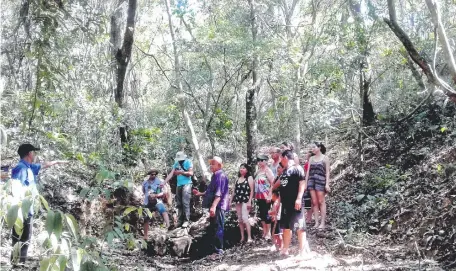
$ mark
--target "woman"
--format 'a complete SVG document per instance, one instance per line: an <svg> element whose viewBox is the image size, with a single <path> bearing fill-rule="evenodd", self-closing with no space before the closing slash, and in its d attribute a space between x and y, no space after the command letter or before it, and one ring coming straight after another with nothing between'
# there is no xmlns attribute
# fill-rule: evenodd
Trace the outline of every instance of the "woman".
<svg viewBox="0 0 456 271"><path fill-rule="evenodd" d="M274 244L271 248L271 251L280 251L281 248L282 250L282 235L280 227L281 206L280 201L280 194L278 189L274 189L272 193L272 199L271 203L272 205L270 213L273 223L273 227L272 231L271 231L274 236ZM280 177L283 171L283 167L281 163L279 163L277 169L277 175L274 181L274 185L273 186L278 182L280 183Z"/></svg>
<svg viewBox="0 0 456 271"><path fill-rule="evenodd" d="M236 203L236 208L241 236L240 242L244 242L244 227L247 232L247 243L252 242L251 233L251 227L249 221L249 212L251 208L251 204L253 196L254 188L254 181L250 173L249 166L244 163L240 165L238 174L238 178L235 184L235 189L230 201Z"/></svg>
<svg viewBox="0 0 456 271"><path fill-rule="evenodd" d="M259 212L259 216L262 224L263 232L262 237L268 240L271 238L270 228L271 222L270 218L268 214L270 208L271 202L270 204L272 193L272 186L274 179L273 174L271 170L267 165L268 157L265 155L261 155L257 157L258 169L255 179L255 198L258 206Z"/></svg>
<svg viewBox="0 0 456 271"><path fill-rule="evenodd" d="M303 197L303 206L305 206L306 212L306 223L309 224L311 223L312 217L312 210L311 197L310 193L308 189L306 189L306 190ZM311 152L306 153L305 159L303 163L304 166L303 167L305 174L309 169L309 165L310 159L313 155L314 154L310 151Z"/></svg>
<svg viewBox="0 0 456 271"><path fill-rule="evenodd" d="M329 159L325 155L326 151L326 147L320 142L316 142L311 145L313 155L309 160L309 169L306 174L306 182L311 195L312 205L314 215L315 223L315 227L319 229L325 229L326 209L325 194L330 192L329 181L330 183L330 164ZM319 214L321 214L321 221L319 225Z"/></svg>

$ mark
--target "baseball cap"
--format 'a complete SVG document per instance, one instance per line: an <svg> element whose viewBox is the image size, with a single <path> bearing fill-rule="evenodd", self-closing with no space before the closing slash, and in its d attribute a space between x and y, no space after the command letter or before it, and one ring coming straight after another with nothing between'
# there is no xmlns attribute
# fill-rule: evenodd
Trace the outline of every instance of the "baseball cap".
<svg viewBox="0 0 456 271"><path fill-rule="evenodd" d="M223 165L223 161L222 158L218 157L219 156L214 156L213 158L209 160L209 164L210 163L213 161L214 161L220 164L221 165Z"/></svg>
<svg viewBox="0 0 456 271"><path fill-rule="evenodd" d="M18 149L18 153L20 157L24 157L26 155L30 152L33 151L37 151L41 149L30 144L27 143L25 144L20 145Z"/></svg>
<svg viewBox="0 0 456 271"><path fill-rule="evenodd" d="M267 155L261 154L257 156L257 161L268 161L269 159Z"/></svg>

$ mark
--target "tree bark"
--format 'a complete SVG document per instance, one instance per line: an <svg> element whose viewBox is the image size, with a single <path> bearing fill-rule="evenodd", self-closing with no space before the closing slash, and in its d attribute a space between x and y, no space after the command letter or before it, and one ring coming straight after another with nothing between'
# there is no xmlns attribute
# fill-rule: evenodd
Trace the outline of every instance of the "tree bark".
<svg viewBox="0 0 456 271"><path fill-rule="evenodd" d="M206 164L203 156L200 149L196 133L193 126L192 121L186 109L185 104L184 93L182 83L180 76L180 61L179 54L177 46L177 40L175 34L174 28L172 22L172 17L171 13L169 0L164 0L166 11L168 18L169 28L172 41L174 60L174 75L175 87L179 93L180 97L179 101L182 113L183 118L186 125L190 134L192 145L198 160L198 165L203 178L205 178L208 176L208 172Z"/></svg>
<svg viewBox="0 0 456 271"><path fill-rule="evenodd" d="M256 105L257 93L259 92L260 88L258 71L259 67L259 57L256 48L258 28L257 24L255 8L255 4L254 0L248 0L250 8L250 18L252 37L252 41L254 46L254 50L252 64L252 86L247 90L246 97L246 123L247 145L247 162L253 169L255 164L257 151L257 116Z"/></svg>

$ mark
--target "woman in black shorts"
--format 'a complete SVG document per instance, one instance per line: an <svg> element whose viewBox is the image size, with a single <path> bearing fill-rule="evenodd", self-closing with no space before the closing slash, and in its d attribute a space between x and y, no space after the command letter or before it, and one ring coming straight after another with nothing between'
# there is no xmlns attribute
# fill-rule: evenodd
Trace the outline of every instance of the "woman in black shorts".
<svg viewBox="0 0 456 271"><path fill-rule="evenodd" d="M326 209L325 194L330 192L329 184L330 172L330 164L329 159L325 156L326 150L325 146L319 142L315 142L311 147L314 154L309 161L309 169L306 174L307 189L309 190L311 196L313 212L315 220L315 227L319 229L325 229L326 213ZM321 221L319 224L319 214L321 214Z"/></svg>

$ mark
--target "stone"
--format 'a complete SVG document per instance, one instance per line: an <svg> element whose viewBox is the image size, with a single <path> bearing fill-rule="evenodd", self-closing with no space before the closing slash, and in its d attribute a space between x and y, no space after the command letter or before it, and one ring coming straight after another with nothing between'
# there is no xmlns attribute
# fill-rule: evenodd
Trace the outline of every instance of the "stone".
<svg viewBox="0 0 456 271"><path fill-rule="evenodd" d="M173 238L170 239L171 247L171 248L173 252L176 256L181 257L186 255L189 253L192 242L192 238L189 236L181 236L183 237Z"/></svg>

